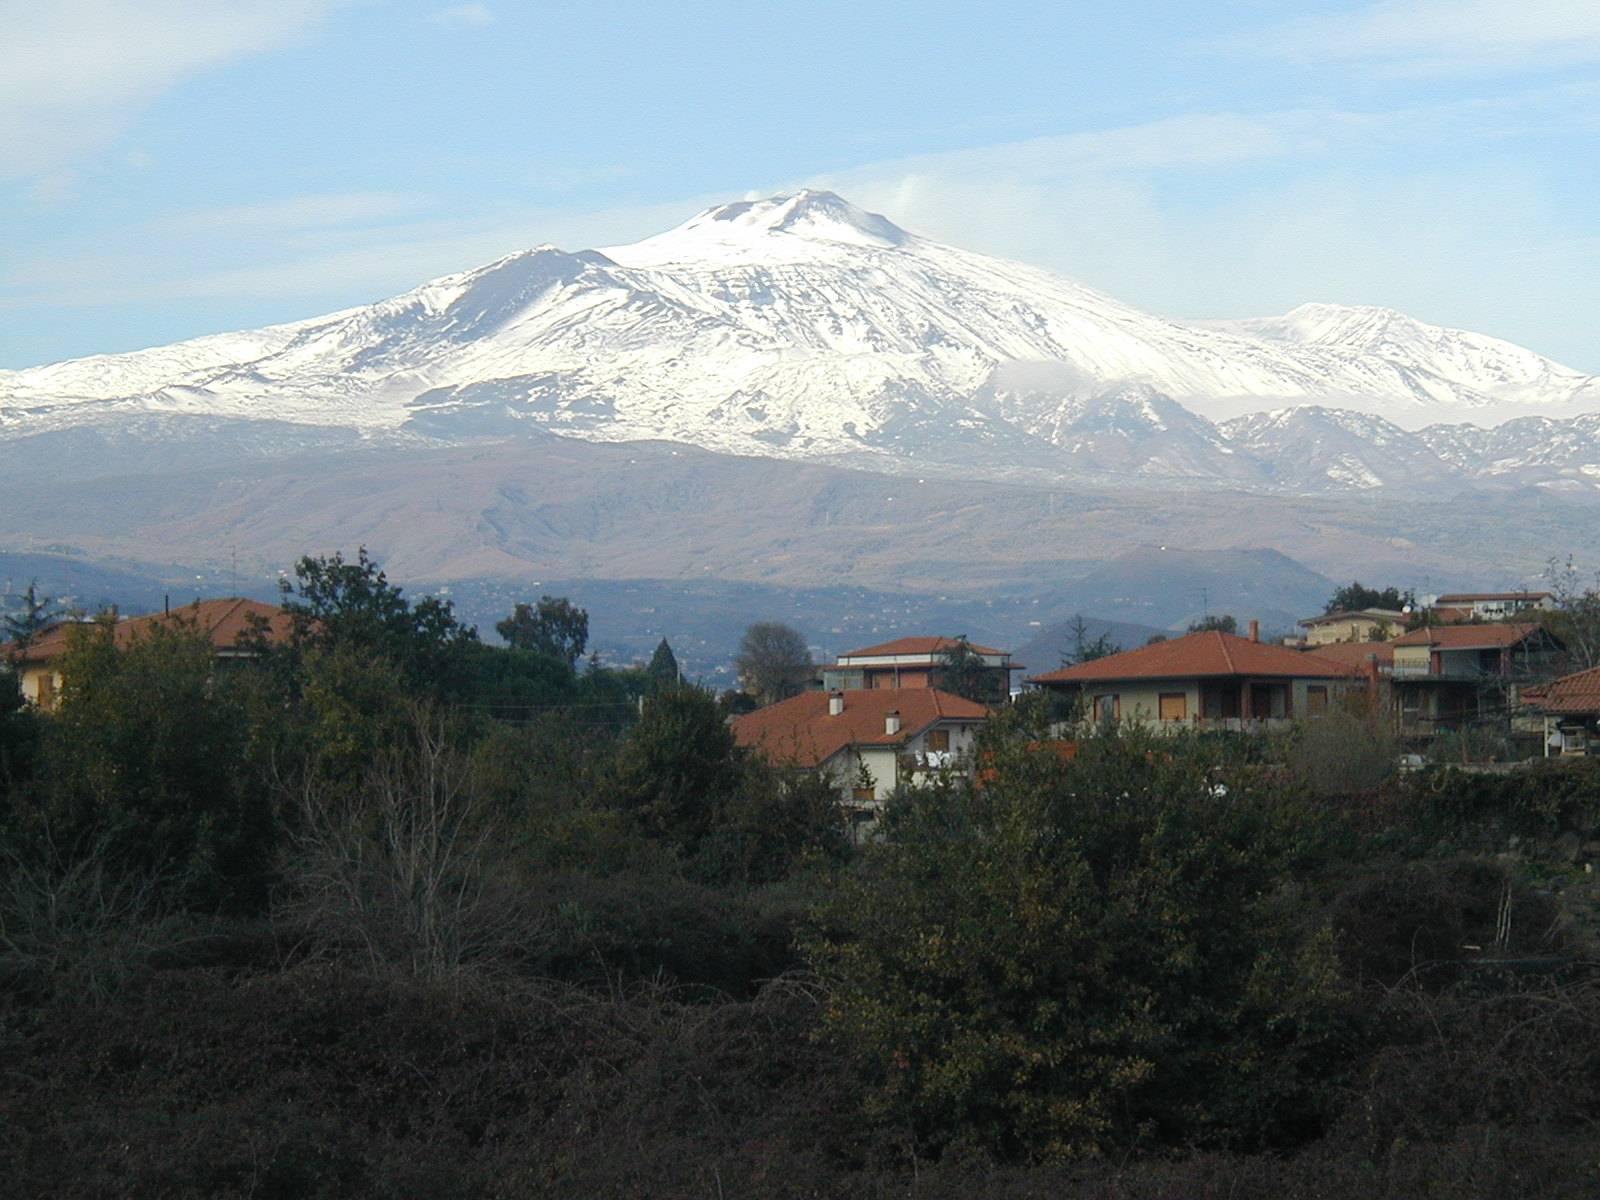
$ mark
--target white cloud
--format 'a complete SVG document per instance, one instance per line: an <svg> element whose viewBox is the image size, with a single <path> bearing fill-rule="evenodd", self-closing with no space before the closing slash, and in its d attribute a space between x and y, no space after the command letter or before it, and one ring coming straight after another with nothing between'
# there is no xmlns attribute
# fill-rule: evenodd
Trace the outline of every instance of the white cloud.
<svg viewBox="0 0 1600 1200"><path fill-rule="evenodd" d="M1253 51L1262 49L1316 62L1339 57L1381 61L1421 69L1464 70L1513 68L1600 59L1600 5L1593 0L1388 0L1344 13L1296 19L1230 40L1235 49Z"/></svg>
<svg viewBox="0 0 1600 1200"><path fill-rule="evenodd" d="M0 0L0 157L0 177L40 174L55 170L111 140L128 125L139 108L189 76L237 58L272 49L312 28L338 0Z"/></svg>
<svg viewBox="0 0 1600 1200"><path fill-rule="evenodd" d="M429 20L436 24L449 28L477 28L487 26L494 23L496 19L494 12L484 3L468 3L440 9L430 14Z"/></svg>

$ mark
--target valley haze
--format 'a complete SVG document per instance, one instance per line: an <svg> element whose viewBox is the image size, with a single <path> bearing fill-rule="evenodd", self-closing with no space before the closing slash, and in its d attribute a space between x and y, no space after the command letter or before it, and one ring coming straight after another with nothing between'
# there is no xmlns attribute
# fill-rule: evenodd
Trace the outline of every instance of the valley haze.
<svg viewBox="0 0 1600 1200"><path fill-rule="evenodd" d="M956 605L999 600L1006 615L959 632L1021 641L1090 603L1096 616L1162 626L1232 603L1289 623L1313 597L1303 579L1385 579L1407 586L1527 585L1553 555L1600 559L1600 381L1491 336L1437 327L1388 310L1307 303L1277 318L1186 323L1149 315L1057 275L929 241L828 191L806 191L716 206L640 243L571 252L543 245L370 305L308 320L0 374L0 549L16 555L48 545L186 581L201 562L267 581L300 555L368 545L398 579L420 586L560 579L569 584L654 580L933 597ZM1237 564L1255 579L1197 589L1192 557L1151 576L1143 564L1177 552L1280 552ZM818 638L844 620L864 635L906 629L821 611L794 622ZM1083 585L1129 562L1153 596Z"/></svg>

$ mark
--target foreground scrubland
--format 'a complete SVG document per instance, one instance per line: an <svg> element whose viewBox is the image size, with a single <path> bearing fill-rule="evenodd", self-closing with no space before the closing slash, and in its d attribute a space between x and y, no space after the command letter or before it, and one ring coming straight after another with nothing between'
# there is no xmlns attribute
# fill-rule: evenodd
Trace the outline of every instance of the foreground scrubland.
<svg viewBox="0 0 1600 1200"><path fill-rule="evenodd" d="M61 708L49 718L0 702L0 1175L14 1196L561 1196L1578 1197L1593 1196L1600 1148L1600 979L1592 971L1595 904L1585 845L1600 834L1600 770L1557 763L1498 778L1441 770L1398 779L1384 736L1359 714L1339 714L1275 745L1106 733L1068 762L1039 740L1045 714L1024 705L994 723L977 789L958 779L896 800L877 839L854 846L828 791L749 762L732 747L716 699L667 677L583 667L579 654L486 648L462 633L442 606L406 604L366 563L309 562L300 577L301 637L253 662L217 671L202 640L175 628L121 651L89 628L73 652Z"/></svg>

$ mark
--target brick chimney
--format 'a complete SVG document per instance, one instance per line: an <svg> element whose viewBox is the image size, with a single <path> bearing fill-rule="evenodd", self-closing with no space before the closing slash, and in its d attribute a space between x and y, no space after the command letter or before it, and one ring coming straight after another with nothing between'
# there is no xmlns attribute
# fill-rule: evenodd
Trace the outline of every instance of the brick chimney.
<svg viewBox="0 0 1600 1200"><path fill-rule="evenodd" d="M838 716L842 714L844 710L844 697L842 691L835 691L829 694L828 703L828 712L830 716Z"/></svg>
<svg viewBox="0 0 1600 1200"><path fill-rule="evenodd" d="M1249 640L1252 642L1259 642L1260 637L1259 620L1252 618L1249 622Z"/></svg>
<svg viewBox="0 0 1600 1200"><path fill-rule="evenodd" d="M894 736L899 734L901 730L901 719L898 710L891 710L885 713L885 736Z"/></svg>

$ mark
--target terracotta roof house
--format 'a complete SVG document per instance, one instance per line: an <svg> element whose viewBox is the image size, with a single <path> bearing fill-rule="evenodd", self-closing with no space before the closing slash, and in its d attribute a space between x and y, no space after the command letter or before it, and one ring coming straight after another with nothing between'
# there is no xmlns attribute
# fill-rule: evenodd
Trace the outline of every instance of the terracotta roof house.
<svg viewBox="0 0 1600 1200"><path fill-rule="evenodd" d="M1309 646L1368 641L1377 633L1387 635L1384 631L1403 632L1408 619L1407 614L1399 611L1370 608L1361 610L1344 610L1301 619L1297 624L1306 629L1305 641Z"/></svg>
<svg viewBox="0 0 1600 1200"><path fill-rule="evenodd" d="M1260 642L1253 622L1251 638L1214 631L1200 632L1053 671L1029 680L1036 686L1072 693L1085 701L1085 714L1098 721L1136 721L1167 729L1190 727L1258 730L1301 717L1316 717L1326 712L1333 698L1363 685L1359 671L1350 664L1322 658L1318 654Z"/></svg>
<svg viewBox="0 0 1600 1200"><path fill-rule="evenodd" d="M1600 666L1570 674L1546 683L1525 688L1521 695L1522 702L1543 719L1546 756L1554 749L1563 755L1587 755L1600 744Z"/></svg>
<svg viewBox="0 0 1600 1200"><path fill-rule="evenodd" d="M985 706L933 688L808 692L733 719L729 724L738 744L759 753L776 765L826 773L857 805L874 806L902 783L913 783L935 770L969 765L976 734L990 714Z"/></svg>
<svg viewBox="0 0 1600 1200"><path fill-rule="evenodd" d="M254 652L241 644L256 618L263 622L269 642L286 641L291 628L289 615L278 607L245 598L234 597L201 601L165 612L117 620L111 627L114 645L124 648L156 628L191 626L211 640L218 660L248 657ZM53 707L62 682L57 662L69 647L73 629L83 629L85 621L61 621L42 630L24 648L11 643L0 645L0 659L13 663L19 671L24 698L44 709Z"/></svg>
<svg viewBox="0 0 1600 1200"><path fill-rule="evenodd" d="M1381 674L1391 667L1394 659L1394 641L1356 641L1330 643L1316 646L1308 651L1320 659L1340 663L1355 672L1367 672L1375 664Z"/></svg>
<svg viewBox="0 0 1600 1200"><path fill-rule="evenodd" d="M1388 672L1402 733L1424 736L1499 717L1517 702L1518 689L1543 680L1552 671L1561 645L1541 626L1531 622L1429 626L1408 633L1392 641L1393 661Z"/></svg>
<svg viewBox="0 0 1600 1200"><path fill-rule="evenodd" d="M948 651L959 645L960 639L941 636L912 636L841 653L835 662L822 668L824 691L917 688L931 688ZM1012 662L1009 652L968 642L968 649L982 660L994 702L1003 701L1010 693L1010 673L1024 668Z"/></svg>

